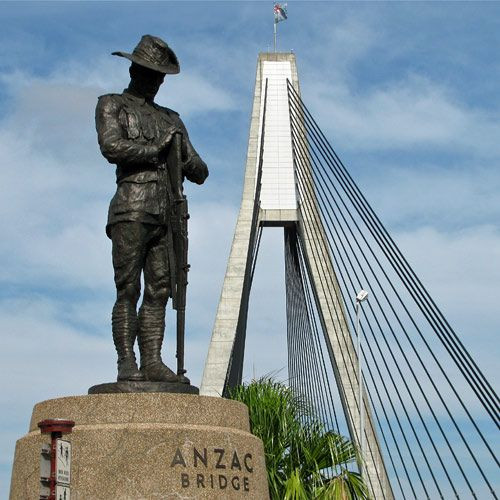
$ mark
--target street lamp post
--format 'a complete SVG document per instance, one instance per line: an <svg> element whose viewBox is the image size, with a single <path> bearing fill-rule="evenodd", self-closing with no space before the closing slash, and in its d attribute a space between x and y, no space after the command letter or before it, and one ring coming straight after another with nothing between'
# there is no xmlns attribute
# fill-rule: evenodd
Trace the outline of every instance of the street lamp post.
<svg viewBox="0 0 500 500"><path fill-rule="evenodd" d="M362 367L362 359L361 340L362 332L360 326L360 317L361 303L368 298L368 291L362 290L356 295L356 327L357 343L358 365L358 387L359 391L358 395L359 415L359 440L361 460L360 472L363 477L363 465L365 453L364 422L364 411L363 390Z"/></svg>

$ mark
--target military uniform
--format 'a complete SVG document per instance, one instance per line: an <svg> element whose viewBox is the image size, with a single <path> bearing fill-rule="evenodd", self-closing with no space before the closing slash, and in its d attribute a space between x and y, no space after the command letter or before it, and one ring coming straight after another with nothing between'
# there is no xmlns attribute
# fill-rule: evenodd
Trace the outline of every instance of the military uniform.
<svg viewBox="0 0 500 500"><path fill-rule="evenodd" d="M153 224L158 223L165 200L159 198L158 184L158 167L160 163L160 152L156 143L173 125L182 131L182 150L183 172L188 180L201 184L208 175L208 169L191 144L187 131L178 114L172 110L147 101L143 98L126 90L121 94L109 94L100 97L96 110L96 124L101 152L109 162L117 165L116 172L118 187L109 207L107 231L109 237L110 226L121 221L136 221Z"/></svg>
<svg viewBox="0 0 500 500"><path fill-rule="evenodd" d="M168 231L169 217L165 186L165 150L160 141L172 130L182 133L181 150L183 176L194 183L202 184L208 175L208 169L191 144L185 127L177 113L146 99L129 87L121 94L108 94L100 97L96 109L96 125L99 145L102 153L109 162L116 165L117 191L110 203L106 231L113 244L113 261L117 298L112 314L113 337L118 354L119 379L136 380L148 379L174 381L175 375L161 361L160 353L165 324L165 309L168 298L171 294L170 286L169 245ZM149 68L146 58L168 57L178 65L175 55L162 40L146 35L132 54L117 53ZM133 348L136 337L138 337L141 359L141 374L137 370ZM144 271L144 295L142 304L138 314L136 308L140 293L140 280ZM161 65L160 72L176 72L164 70ZM133 59L137 52L139 59Z"/></svg>

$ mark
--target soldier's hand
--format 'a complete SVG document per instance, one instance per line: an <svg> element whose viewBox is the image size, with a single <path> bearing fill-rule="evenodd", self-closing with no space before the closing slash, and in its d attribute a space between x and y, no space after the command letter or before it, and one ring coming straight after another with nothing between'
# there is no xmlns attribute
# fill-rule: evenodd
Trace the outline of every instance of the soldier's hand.
<svg viewBox="0 0 500 500"><path fill-rule="evenodd" d="M180 129L174 125L172 125L165 133L160 139L158 145L159 151L161 152L168 147L175 133L181 133Z"/></svg>

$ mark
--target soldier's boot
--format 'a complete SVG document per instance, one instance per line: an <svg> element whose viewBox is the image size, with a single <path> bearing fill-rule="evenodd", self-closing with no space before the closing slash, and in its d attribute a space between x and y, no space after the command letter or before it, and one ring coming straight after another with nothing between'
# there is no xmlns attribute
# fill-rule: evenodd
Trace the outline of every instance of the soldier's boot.
<svg viewBox="0 0 500 500"><path fill-rule="evenodd" d="M167 366L161 361L161 348L164 336L165 322L165 307L161 306L152 306L143 304L139 311L139 332L138 339L141 358L140 369L147 381L168 382L179 382L178 376Z"/></svg>
<svg viewBox="0 0 500 500"><path fill-rule="evenodd" d="M144 381L145 378L138 368L133 347L137 333L137 314L133 305L127 302L115 303L112 313L112 328L113 338L118 357L118 372L117 381Z"/></svg>

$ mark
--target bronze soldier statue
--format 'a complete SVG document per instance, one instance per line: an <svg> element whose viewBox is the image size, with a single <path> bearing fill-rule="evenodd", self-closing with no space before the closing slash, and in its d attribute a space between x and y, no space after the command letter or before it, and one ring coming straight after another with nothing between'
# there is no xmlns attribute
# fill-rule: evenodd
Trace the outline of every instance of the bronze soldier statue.
<svg viewBox="0 0 500 500"><path fill-rule="evenodd" d="M112 255L117 297L112 313L112 333L118 356L118 381L190 382L179 369L177 375L161 361L161 350L165 326L165 311L168 298L173 296L175 266L173 262L183 256L176 255L172 232L173 186L171 167L168 159L176 143L177 147L177 160L180 165L181 192L183 178L201 185L208 175L208 168L191 144L185 127L177 112L155 104L154 99L166 74L177 74L180 70L178 60L172 49L161 38L145 35L131 54L122 52L112 53L130 60L130 85L120 94L107 94L99 98L96 110L96 125L101 152L109 162L116 165L117 190L110 204L106 232L112 241ZM141 272L144 277L143 301L137 314L137 304L141 290ZM137 365L133 349L137 337L140 354L140 370Z"/></svg>

